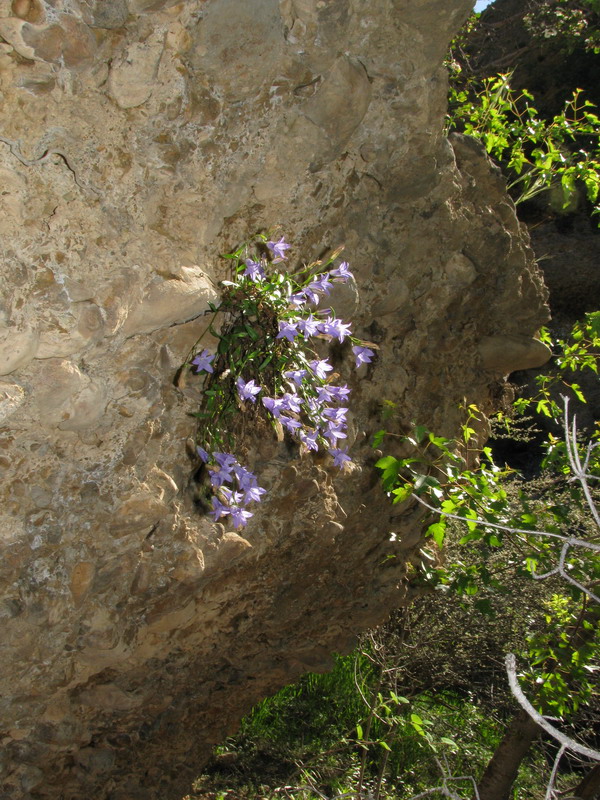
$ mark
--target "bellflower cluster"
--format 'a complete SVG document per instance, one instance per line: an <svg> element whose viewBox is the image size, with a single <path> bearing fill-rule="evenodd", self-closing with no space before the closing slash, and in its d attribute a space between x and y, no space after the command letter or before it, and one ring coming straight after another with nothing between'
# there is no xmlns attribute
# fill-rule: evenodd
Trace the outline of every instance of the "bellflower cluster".
<svg viewBox="0 0 600 800"><path fill-rule="evenodd" d="M232 454L215 451L211 455L198 445L197 452L203 462L212 464L209 468L210 483L215 493L212 498L212 510L208 514L216 521L223 517L230 516L235 528L244 527L254 514L246 509L251 502L260 502L261 498L267 491L263 488L259 487L256 476L251 472L242 466Z"/></svg>
<svg viewBox="0 0 600 800"><path fill-rule="evenodd" d="M260 235L253 250L248 244L226 257L234 262L233 280L221 282L224 288L221 305L212 308L215 314L224 314L220 329L208 328L219 340L216 354L196 346L189 366L195 373L205 375L203 400L198 414L198 455L206 466L212 495L210 516L215 520L228 517L236 528L244 527L252 515L248 505L260 501L266 490L259 486L256 476L239 462L229 449L239 445L253 420L265 415L280 436L288 435L299 444L302 453L327 451L334 466L344 470L352 463L346 446L349 386L332 382L333 367L317 342L350 342L356 368L371 363L375 352L352 334L351 325L336 317L334 308L320 308L321 301L331 296L336 284L354 279L347 262L334 266L340 251L333 254L326 263L314 262L291 274L273 268L286 261L290 247L282 236L277 242Z"/></svg>

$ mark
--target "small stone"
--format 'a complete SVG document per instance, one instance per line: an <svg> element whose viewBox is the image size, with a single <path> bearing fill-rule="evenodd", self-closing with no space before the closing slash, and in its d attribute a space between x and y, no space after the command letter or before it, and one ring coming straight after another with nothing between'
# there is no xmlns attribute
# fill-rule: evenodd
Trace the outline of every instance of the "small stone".
<svg viewBox="0 0 600 800"><path fill-rule="evenodd" d="M24 388L17 384L0 381L0 422L4 422L23 402L25 398L25 393Z"/></svg>
<svg viewBox="0 0 600 800"><path fill-rule="evenodd" d="M114 58L109 75L108 83L109 91L118 106L124 109L140 106L150 98L155 85L155 81L160 61L164 48L165 34L160 30L153 34L144 42L134 42L125 49L121 55Z"/></svg>
<svg viewBox="0 0 600 800"><path fill-rule="evenodd" d="M35 357L39 343L39 333L30 327L24 326L20 328L0 328L0 375L7 375L26 365Z"/></svg>
<svg viewBox="0 0 600 800"><path fill-rule="evenodd" d="M537 339L511 334L486 337L480 341L478 349L483 368L495 372L506 375L517 370L529 369L542 366L551 358L552 352L546 345Z"/></svg>
<svg viewBox="0 0 600 800"><path fill-rule="evenodd" d="M90 562L79 562L73 568L71 572L70 588L73 599L76 606L80 605L92 582L95 572L94 564Z"/></svg>
<svg viewBox="0 0 600 800"><path fill-rule="evenodd" d="M110 30L122 27L127 19L129 12L125 0L111 0L108 3L107 0L96 0L92 13L93 19L91 26Z"/></svg>
<svg viewBox="0 0 600 800"><path fill-rule="evenodd" d="M301 106L302 113L327 134L335 149L339 150L348 140L365 116L371 100L371 85L364 67L359 63L344 56L337 60L317 92Z"/></svg>
<svg viewBox="0 0 600 800"><path fill-rule="evenodd" d="M181 279L165 279L157 277L149 286L140 304L131 310L122 328L126 336L142 333L147 333L191 320L208 309L208 302L218 302L218 295L209 277L197 267L190 267L181 269Z"/></svg>
<svg viewBox="0 0 600 800"><path fill-rule="evenodd" d="M252 545L244 538L234 532L226 532L222 537L219 543L217 559L229 562L245 554L248 550L252 549Z"/></svg>
<svg viewBox="0 0 600 800"><path fill-rule="evenodd" d="M460 287L465 287L473 283L477 276L477 271L472 261L462 253L455 253L446 263L444 267L444 271L449 282Z"/></svg>
<svg viewBox="0 0 600 800"><path fill-rule="evenodd" d="M164 504L149 493L141 493L131 497L120 505L114 515L110 527L110 534L116 538L148 531L167 515L168 509Z"/></svg>

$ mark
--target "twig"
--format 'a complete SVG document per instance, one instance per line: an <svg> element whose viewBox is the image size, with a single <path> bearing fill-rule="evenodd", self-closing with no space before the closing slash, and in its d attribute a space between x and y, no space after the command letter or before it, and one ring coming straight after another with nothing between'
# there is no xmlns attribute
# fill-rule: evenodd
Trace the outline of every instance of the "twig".
<svg viewBox="0 0 600 800"><path fill-rule="evenodd" d="M595 761L600 761L600 752L587 747L568 737L550 724L531 704L522 691L517 679L516 670L516 659L514 654L508 654L505 659L505 664L508 676L509 684L513 695L519 704L535 722L553 738L570 751L591 759Z"/></svg>

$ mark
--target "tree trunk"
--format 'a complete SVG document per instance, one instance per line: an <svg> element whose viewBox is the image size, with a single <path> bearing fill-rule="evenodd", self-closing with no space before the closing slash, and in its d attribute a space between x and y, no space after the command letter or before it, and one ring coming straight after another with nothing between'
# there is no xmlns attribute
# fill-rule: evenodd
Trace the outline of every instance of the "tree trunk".
<svg viewBox="0 0 600 800"><path fill-rule="evenodd" d="M586 775L573 792L573 795L581 800L595 800L600 797L600 762L589 772Z"/></svg>
<svg viewBox="0 0 600 800"><path fill-rule="evenodd" d="M519 710L512 719L501 742L495 751L478 785L480 800L508 800L511 788L517 776L520 764L541 729L524 710Z"/></svg>

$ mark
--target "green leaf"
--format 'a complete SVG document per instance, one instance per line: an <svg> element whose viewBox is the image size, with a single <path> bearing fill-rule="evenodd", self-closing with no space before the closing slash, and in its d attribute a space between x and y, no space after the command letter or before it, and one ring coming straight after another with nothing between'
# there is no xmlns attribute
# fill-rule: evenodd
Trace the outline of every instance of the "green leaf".
<svg viewBox="0 0 600 800"><path fill-rule="evenodd" d="M376 432L373 438L372 445L374 449L378 448L381 444L387 432L385 430L381 430Z"/></svg>
<svg viewBox="0 0 600 800"><path fill-rule="evenodd" d="M456 749L458 749L458 747L457 743L453 740L447 737L441 737L440 741L444 744L446 744Z"/></svg>
<svg viewBox="0 0 600 800"><path fill-rule="evenodd" d="M356 727L357 737L361 741L364 737L363 733L363 729L361 725L357 723Z"/></svg>
<svg viewBox="0 0 600 800"><path fill-rule="evenodd" d="M404 502L412 496L413 492L413 488L411 484L405 484L404 486L396 488L392 492L393 497L394 495L393 504L396 504Z"/></svg>
<svg viewBox="0 0 600 800"><path fill-rule="evenodd" d="M388 455L381 458L375 463L375 467L379 469L384 470L393 465L399 463L397 459L392 456Z"/></svg>
<svg viewBox="0 0 600 800"><path fill-rule="evenodd" d="M273 353L270 353L261 363L258 368L259 372L264 370L273 359L274 355Z"/></svg>
<svg viewBox="0 0 600 800"><path fill-rule="evenodd" d="M432 536L435 542L439 548L442 548L445 536L446 528L446 523L443 521L434 523L429 526L425 535Z"/></svg>

